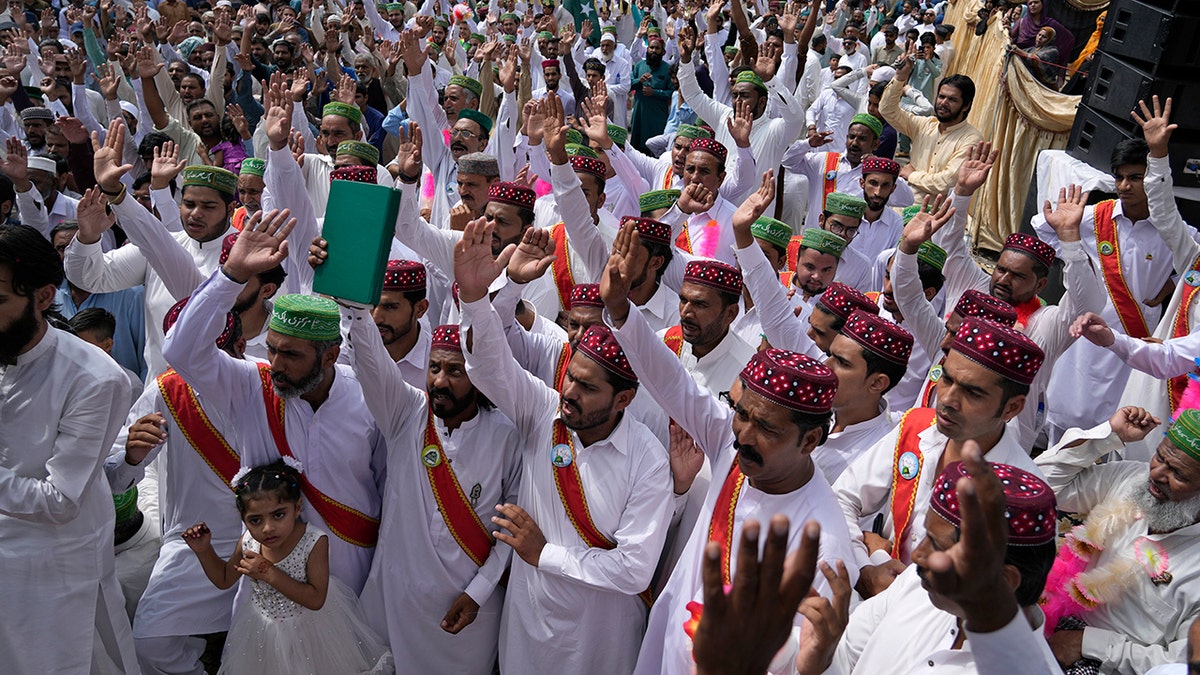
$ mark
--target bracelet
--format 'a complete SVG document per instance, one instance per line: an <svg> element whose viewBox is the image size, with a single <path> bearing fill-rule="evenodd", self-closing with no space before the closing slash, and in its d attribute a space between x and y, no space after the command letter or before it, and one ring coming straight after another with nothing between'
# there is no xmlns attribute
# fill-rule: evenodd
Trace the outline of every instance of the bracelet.
<svg viewBox="0 0 1200 675"><path fill-rule="evenodd" d="M421 173L414 176L408 176L402 173L397 172L397 177L403 182L407 184L414 184L418 182L421 177Z"/></svg>
<svg viewBox="0 0 1200 675"><path fill-rule="evenodd" d="M109 205L118 205L123 201L127 193L126 187L123 184L121 190L116 193L109 193L102 190L102 194L106 194Z"/></svg>
<svg viewBox="0 0 1200 675"><path fill-rule="evenodd" d="M101 193L111 197L116 197L114 196L121 194L125 187L123 183L122 186L118 191L112 192L105 190L102 186L97 185L97 187Z"/></svg>
<svg viewBox="0 0 1200 675"><path fill-rule="evenodd" d="M220 265L219 269L224 276L229 280L234 283L239 285L243 285L247 283L247 281L239 280L235 278L226 270L224 265Z"/></svg>

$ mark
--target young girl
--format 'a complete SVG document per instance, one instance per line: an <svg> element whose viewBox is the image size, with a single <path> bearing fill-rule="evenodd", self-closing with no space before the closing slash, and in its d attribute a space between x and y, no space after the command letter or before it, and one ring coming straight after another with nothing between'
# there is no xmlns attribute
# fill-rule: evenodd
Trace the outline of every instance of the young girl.
<svg viewBox="0 0 1200 675"><path fill-rule="evenodd" d="M247 530L228 561L222 560L211 546L208 528L202 521L182 534L214 585L225 590L246 576L250 588L242 588L222 658L220 675L271 674L394 673L391 653L363 619L358 599L349 588L329 574L328 535L301 520L300 462L289 458L263 466L238 471L232 482L238 508Z"/></svg>

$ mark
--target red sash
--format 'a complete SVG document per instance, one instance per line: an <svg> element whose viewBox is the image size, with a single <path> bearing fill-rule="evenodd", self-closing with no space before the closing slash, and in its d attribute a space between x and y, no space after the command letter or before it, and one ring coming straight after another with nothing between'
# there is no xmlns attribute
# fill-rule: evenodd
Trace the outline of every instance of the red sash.
<svg viewBox="0 0 1200 675"><path fill-rule="evenodd" d="M667 190L671 189L673 178L673 166L669 166L665 174L661 190Z"/></svg>
<svg viewBox="0 0 1200 675"><path fill-rule="evenodd" d="M668 328L665 333L663 339L664 343L674 352L677 357L681 357L683 348L684 340L681 327L680 325L675 325Z"/></svg>
<svg viewBox="0 0 1200 675"><path fill-rule="evenodd" d="M247 211L244 206L243 206L236 209L230 222L232 227L241 232L248 215Z"/></svg>
<svg viewBox="0 0 1200 675"><path fill-rule="evenodd" d="M588 546L608 550L616 548L617 544L601 532L592 521L581 479L575 459L575 452L571 435L561 420L556 419L553 424L552 439L553 451L562 455L552 454L555 483L563 506L573 526L581 538ZM649 589L638 595L649 605L651 601ZM558 461L559 455L566 461Z"/></svg>
<svg viewBox="0 0 1200 675"><path fill-rule="evenodd" d="M709 541L719 542L721 549L721 567L723 583L729 586L732 577L731 564L731 552L734 545L733 536L736 507L745 478L735 458L732 466L724 482L715 504L709 527Z"/></svg>
<svg viewBox="0 0 1200 675"><path fill-rule="evenodd" d="M879 299L882 293L878 291L872 291L864 294L868 299L877 304L879 304Z"/></svg>
<svg viewBox="0 0 1200 675"><path fill-rule="evenodd" d="M311 483L306 475L301 474L301 489L310 504L322 517L331 532L348 543L365 548L375 547L378 539L379 520L338 502L323 493ZM258 367L260 375L268 425L280 456L294 457L286 438L284 426L285 420L284 401L274 393L269 365L259 363Z"/></svg>
<svg viewBox="0 0 1200 675"><path fill-rule="evenodd" d="M691 240L689 232L688 225L685 223L682 230L675 240L675 246L680 249L690 254L693 253Z"/></svg>
<svg viewBox="0 0 1200 675"><path fill-rule="evenodd" d="M890 505L893 521L893 542L892 558L899 560L911 528L911 522L917 489L921 474L925 467L919 447L919 435L935 423L935 411L930 408L914 408L906 412L900 422L893 460L893 474Z"/></svg>
<svg viewBox="0 0 1200 675"><path fill-rule="evenodd" d="M779 273L779 277L782 284L786 288L791 288L792 282L794 275L793 271L786 270Z"/></svg>
<svg viewBox="0 0 1200 675"><path fill-rule="evenodd" d="M487 530L465 494L445 454L435 426L432 407L428 406L428 419L425 434L425 441L420 457L425 466L435 501L446 525L458 544L477 566L482 566L487 559L494 544L492 534Z"/></svg>
<svg viewBox="0 0 1200 675"><path fill-rule="evenodd" d="M240 457L213 425L197 399L193 390L174 369L169 369L157 378L158 387L168 410L189 443L225 485L232 490L231 482L240 468Z"/></svg>
<svg viewBox="0 0 1200 675"><path fill-rule="evenodd" d="M786 251L786 264L785 269L790 272L795 272L799 254L802 243L802 235L793 235L789 241Z"/></svg>
<svg viewBox="0 0 1200 675"><path fill-rule="evenodd" d="M933 408L936 385L941 376L944 362L944 357L938 363L932 366L924 383L918 401L918 407L927 408Z"/></svg>
<svg viewBox="0 0 1200 675"><path fill-rule="evenodd" d="M1177 338L1185 336L1191 332L1189 312L1191 304L1200 288L1187 283L1185 274L1184 289L1173 323L1172 338ZM1187 385L1189 377L1185 374L1169 379L1168 384L1169 403L1172 415L1174 415ZM1189 273L1193 271L1200 273L1200 256L1193 263Z"/></svg>
<svg viewBox="0 0 1200 675"><path fill-rule="evenodd" d="M562 308L568 309L570 305L570 296L575 283L570 265L568 246L564 225L561 221L552 227L550 233L554 243L554 253L556 257L551 266L553 276Z"/></svg>
<svg viewBox="0 0 1200 675"><path fill-rule="evenodd" d="M572 353L572 349L570 343L564 341L555 370L554 382L555 390L561 393L567 372L567 367L571 359Z"/></svg>
<svg viewBox="0 0 1200 675"><path fill-rule="evenodd" d="M1123 275L1119 237L1115 221L1113 217L1114 200L1107 200L1096 204L1094 212L1095 235L1101 268L1109 296L1127 335L1136 339L1140 339L1150 336L1151 332L1141 312L1140 304L1134 297Z"/></svg>
<svg viewBox="0 0 1200 675"><path fill-rule="evenodd" d="M1024 303L1015 306L1017 317L1015 328L1021 331L1025 330L1032 315L1042 307L1046 303L1040 298L1035 296Z"/></svg>
<svg viewBox="0 0 1200 675"><path fill-rule="evenodd" d="M836 179L838 174L837 169L841 157L840 153L834 152L827 152L823 177L823 182L822 209L824 209L825 201L829 194L837 190Z"/></svg>

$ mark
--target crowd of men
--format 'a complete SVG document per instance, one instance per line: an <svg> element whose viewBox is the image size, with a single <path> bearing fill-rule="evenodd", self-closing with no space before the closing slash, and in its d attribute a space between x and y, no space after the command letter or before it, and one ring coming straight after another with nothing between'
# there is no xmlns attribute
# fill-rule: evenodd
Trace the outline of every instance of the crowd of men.
<svg viewBox="0 0 1200 675"><path fill-rule="evenodd" d="M1200 334L1200 235L1180 217L1171 191L1171 100L1147 100L1132 115L1143 133L1112 148L1113 197L1066 186L984 268L965 237L973 197L1007 156L968 121L976 83L956 73L945 4L919 0L759 2L412 2L107 0L34 1L0 11L0 137L0 505L0 662L5 673L215 673L239 592L214 586L180 534L204 521L218 555L228 557L245 531L230 485L238 470L293 456L303 462L304 519L329 533L329 573L350 587L402 673L1184 673L1200 601ZM353 272L386 258L371 306L313 292L324 265ZM1041 0L1031 0L1011 30L1047 23ZM1042 297L1061 275L1062 297Z"/></svg>

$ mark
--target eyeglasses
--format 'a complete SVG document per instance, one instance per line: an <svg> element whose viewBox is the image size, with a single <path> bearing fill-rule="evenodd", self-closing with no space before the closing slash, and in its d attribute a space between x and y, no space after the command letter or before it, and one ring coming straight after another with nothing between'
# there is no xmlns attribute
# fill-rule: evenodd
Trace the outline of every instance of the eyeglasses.
<svg viewBox="0 0 1200 675"><path fill-rule="evenodd" d="M854 238L858 233L859 229L858 225L848 227L830 219L827 223L827 230L836 235L840 236L848 242Z"/></svg>
<svg viewBox="0 0 1200 675"><path fill-rule="evenodd" d="M456 128L452 128L450 131L450 138L461 137L465 140L470 140L477 137L478 134L469 130Z"/></svg>
<svg viewBox="0 0 1200 675"><path fill-rule="evenodd" d="M718 394L719 400L726 404L731 410L736 410L736 406L730 395L730 391L723 391Z"/></svg>

